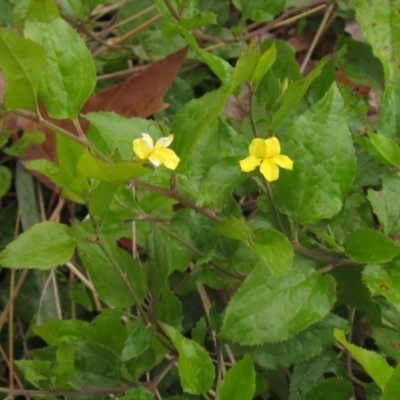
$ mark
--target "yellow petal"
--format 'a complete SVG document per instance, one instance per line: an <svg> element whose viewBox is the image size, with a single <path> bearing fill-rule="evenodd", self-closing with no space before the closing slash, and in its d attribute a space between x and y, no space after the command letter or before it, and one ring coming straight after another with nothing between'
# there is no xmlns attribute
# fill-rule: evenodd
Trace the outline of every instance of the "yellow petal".
<svg viewBox="0 0 400 400"><path fill-rule="evenodd" d="M277 165L274 161L273 159L267 159L262 162L260 167L260 171L267 181L271 182L277 180L279 176L279 169Z"/></svg>
<svg viewBox="0 0 400 400"><path fill-rule="evenodd" d="M284 155L277 155L279 156L275 156L273 159L277 165L285 169L292 170L293 170L293 161L288 157Z"/></svg>
<svg viewBox="0 0 400 400"><path fill-rule="evenodd" d="M178 166L180 160L173 150L162 147L158 148L156 148L148 158L153 165L158 166L161 164L164 164L166 168L173 170Z"/></svg>
<svg viewBox="0 0 400 400"><path fill-rule="evenodd" d="M262 160L253 156L250 156L240 161L240 167L242 171L247 172L253 171L257 166L259 166Z"/></svg>
<svg viewBox="0 0 400 400"><path fill-rule="evenodd" d="M137 139L133 141L133 150L136 155L141 159L147 159L151 152L153 148L153 141L151 137L147 134L143 133L141 139Z"/></svg>
<svg viewBox="0 0 400 400"><path fill-rule="evenodd" d="M265 140L266 148L266 156L263 158L272 158L280 154L281 150L280 144L278 139L276 137L272 137Z"/></svg>
<svg viewBox="0 0 400 400"><path fill-rule="evenodd" d="M173 140L173 134L172 134L167 137L164 137L158 140L155 147L158 148L162 147L164 148L169 147Z"/></svg>
<svg viewBox="0 0 400 400"><path fill-rule="evenodd" d="M255 137L250 144L249 148L249 152L250 156L261 159L266 157L267 148L266 145L266 141L262 139L256 138Z"/></svg>

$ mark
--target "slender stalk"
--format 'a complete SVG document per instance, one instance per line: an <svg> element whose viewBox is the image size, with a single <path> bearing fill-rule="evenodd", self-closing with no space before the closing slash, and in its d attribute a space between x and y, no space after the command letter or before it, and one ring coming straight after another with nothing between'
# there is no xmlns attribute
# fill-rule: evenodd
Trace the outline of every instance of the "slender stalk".
<svg viewBox="0 0 400 400"><path fill-rule="evenodd" d="M253 133L254 137L257 138L259 137L257 127L255 122L254 111L254 89L252 84L250 83L248 84L249 92L249 117Z"/></svg>

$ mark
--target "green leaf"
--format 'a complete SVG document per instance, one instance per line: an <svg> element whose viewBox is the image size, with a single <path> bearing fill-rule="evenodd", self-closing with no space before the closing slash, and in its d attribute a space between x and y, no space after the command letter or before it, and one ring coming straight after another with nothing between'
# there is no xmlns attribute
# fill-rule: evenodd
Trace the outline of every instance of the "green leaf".
<svg viewBox="0 0 400 400"><path fill-rule="evenodd" d="M283 153L289 156L294 162L293 171L282 170L280 178L274 185L276 194L276 203L279 209L300 223L314 223L325 218L330 218L339 212L342 206L344 196L351 187L355 172L355 155L351 135L347 125L345 108L337 88L334 84L326 96L298 119L282 142Z"/></svg>
<svg viewBox="0 0 400 400"><path fill-rule="evenodd" d="M90 196L89 203L89 208L90 214L100 217L101 219L105 219L109 210L110 204L117 190L117 186L104 181L101 181L95 189Z"/></svg>
<svg viewBox="0 0 400 400"><path fill-rule="evenodd" d="M54 222L45 221L35 225L22 234L14 241L9 244L4 251L0 253L0 265L10 268L34 268L46 270L65 263L71 259L76 243L72 230L66 225Z"/></svg>
<svg viewBox="0 0 400 400"><path fill-rule="evenodd" d="M10 188L11 186L12 173L11 173L10 169L5 166L0 166L0 198L6 194Z"/></svg>
<svg viewBox="0 0 400 400"><path fill-rule="evenodd" d="M188 103L176 114L172 124L172 130L175 134L175 139L172 146L181 160L177 170L181 171L188 167L186 164L191 152L198 142L205 131L220 114L224 107L230 93L230 86L223 86L212 92L206 94L200 98L192 100Z"/></svg>
<svg viewBox="0 0 400 400"><path fill-rule="evenodd" d="M313 270L294 268L286 275L282 277L274 277L263 265L255 269L246 279L239 289L233 296L227 308L220 336L225 339L245 345L253 345L278 342L287 339L325 317L333 306L335 299L335 286L333 278L329 276L322 276Z"/></svg>
<svg viewBox="0 0 400 400"><path fill-rule="evenodd" d="M400 361L400 332L396 329L381 325L377 325L369 324L369 328L371 335L374 340L380 351L380 352L396 361L398 364Z"/></svg>
<svg viewBox="0 0 400 400"><path fill-rule="evenodd" d="M89 150L86 150L80 158L76 166L78 175L89 178L94 178L117 185L120 184L125 184L128 180L136 178L150 171L145 167L133 161L124 161L119 163L111 164L105 162L91 154ZM32 167L32 162L29 162L28 166Z"/></svg>
<svg viewBox="0 0 400 400"><path fill-rule="evenodd" d="M191 333L192 340L193 340L201 346L204 346L206 335L207 324L204 316L202 316L196 324Z"/></svg>
<svg viewBox="0 0 400 400"><path fill-rule="evenodd" d="M38 144L44 142L46 138L43 132L37 131L25 131L22 137L16 141L8 148L4 149L5 153L6 153L15 157L19 157L23 155L30 146L34 144Z"/></svg>
<svg viewBox="0 0 400 400"><path fill-rule="evenodd" d="M30 382L37 387L49 387L50 381L51 372L53 367L53 362L49 361L33 360L16 360L15 363L26 379Z"/></svg>
<svg viewBox="0 0 400 400"><path fill-rule="evenodd" d="M388 137L376 134L373 133L371 129L368 129L368 135L373 146L389 165L396 166L400 166L400 150L397 143L392 139Z"/></svg>
<svg viewBox="0 0 400 400"><path fill-rule="evenodd" d="M400 117L399 113L393 112L393 109L397 109L400 105L400 88L399 86L400 76L397 81L393 83L391 82L386 82L386 87L381 100L381 110L379 116L377 128L380 134L390 137L396 140L398 139L398 133L400 129Z"/></svg>
<svg viewBox="0 0 400 400"><path fill-rule="evenodd" d="M272 229L262 229L257 231L255 240L251 243L250 248L269 269L273 275L278 277L286 274L292 268L294 254L290 242L284 234Z"/></svg>
<svg viewBox="0 0 400 400"><path fill-rule="evenodd" d="M127 390L122 397L119 397L120 400L154 400L154 395L149 389L142 387L138 387L140 388L131 389Z"/></svg>
<svg viewBox="0 0 400 400"><path fill-rule="evenodd" d="M246 174L242 172L239 166L239 159L236 157L228 157L211 166L204 176L200 190L199 196L197 200L197 204L202 207L208 207L218 211L223 208L229 196L231 196L234 190L240 182L244 180L247 176Z"/></svg>
<svg viewBox="0 0 400 400"><path fill-rule="evenodd" d="M256 21L268 21L272 19L282 11L285 5L286 1L284 0L252 0L251 2L244 0L233 0L233 4L234 4L236 8L243 12L244 15L249 18Z"/></svg>
<svg viewBox="0 0 400 400"><path fill-rule="evenodd" d="M400 234L400 176L387 170L382 177L382 189L378 191L375 191L369 188L367 198L371 204L374 214L376 215L383 230L386 235Z"/></svg>
<svg viewBox="0 0 400 400"><path fill-rule="evenodd" d="M27 9L28 18L32 21L46 23L50 23L56 19L61 18L57 7L53 0L41 0L39 1L30 1L29 7Z"/></svg>
<svg viewBox="0 0 400 400"><path fill-rule="evenodd" d="M362 273L364 282L367 286L373 296L382 296L392 303L397 310L400 311L400 261L397 257L393 262L381 266L372 264L365 267Z"/></svg>
<svg viewBox="0 0 400 400"><path fill-rule="evenodd" d="M331 378L324 381L305 394L305 400L340 400L349 399L353 397L354 391L352 384L350 382L340 378Z"/></svg>
<svg viewBox="0 0 400 400"><path fill-rule="evenodd" d="M130 333L124 345L121 355L121 360L125 361L129 360L138 356L151 347L153 341L155 337L155 331L153 326L143 326L138 323Z"/></svg>
<svg viewBox="0 0 400 400"><path fill-rule="evenodd" d="M21 37L11 31L0 28L0 68L3 72L6 84L5 99L5 107L11 111L19 108L26 109L37 110L37 95L41 74L46 65L46 52L42 47L30 40Z"/></svg>
<svg viewBox="0 0 400 400"><path fill-rule="evenodd" d="M43 22L33 17L30 9L25 27L25 36L43 46L47 52L48 65L42 69L39 88L39 96L51 117L58 119L76 119L85 102L93 92L96 82L96 74L91 55L85 44L76 31L66 22L59 18L53 19L49 22Z"/></svg>
<svg viewBox="0 0 400 400"><path fill-rule="evenodd" d="M334 327L345 329L347 325L347 321L333 314L331 314L320 322L313 324L293 337L282 342L272 344L268 343L257 346L245 347L245 350L252 356L256 363L265 368L271 370L275 370L281 367L285 367L305 361L319 354L323 349L333 345L335 341L332 331Z"/></svg>
<svg viewBox="0 0 400 400"><path fill-rule="evenodd" d="M350 354L365 370L380 388L383 390L387 382L393 373L393 369L381 355L373 351L370 351L360 347L354 345L348 342L343 331L335 328L334 333L335 338L348 350Z"/></svg>
<svg viewBox="0 0 400 400"><path fill-rule="evenodd" d="M242 242L248 245L252 242L252 232L247 226L243 218L237 218L232 216L227 219L220 221L215 227L215 232L216 234L231 238Z"/></svg>
<svg viewBox="0 0 400 400"><path fill-rule="evenodd" d="M392 375L385 385L382 396L380 400L396 400L399 398L400 394L400 364L397 364Z"/></svg>
<svg viewBox="0 0 400 400"><path fill-rule="evenodd" d="M382 233L371 229L363 228L365 229L359 229L349 234L345 239L344 244L345 254L354 260L361 263L383 263L391 260L400 253L400 248L396 246L394 242Z"/></svg>
<svg viewBox="0 0 400 400"><path fill-rule="evenodd" d="M206 394L213 384L215 372L213 364L206 350L194 341L186 338L174 328L166 324L159 322L161 327L179 353L178 370L183 391L184 391L190 394Z"/></svg>
<svg viewBox="0 0 400 400"><path fill-rule="evenodd" d="M184 28L184 29L189 30L200 27L206 25L212 24L216 24L216 16L213 12L209 11L205 11L195 15L194 17L181 19L179 20L178 24Z"/></svg>
<svg viewBox="0 0 400 400"><path fill-rule="evenodd" d="M270 48L263 53L259 59L252 75L251 79L256 90L264 75L268 72L268 71L274 63L276 59L277 53L275 42L273 42Z"/></svg>
<svg viewBox="0 0 400 400"><path fill-rule="evenodd" d="M229 369L221 383L218 389L217 395L219 400L252 400L255 390L255 385L256 375L251 357L246 353L242 360L235 363L232 368Z"/></svg>
<svg viewBox="0 0 400 400"><path fill-rule="evenodd" d="M236 63L232 81L232 89L236 88L245 82L250 80L254 73L254 71L260 58L260 51L256 48L250 48L247 53L241 54Z"/></svg>
<svg viewBox="0 0 400 400"><path fill-rule="evenodd" d="M309 88L311 84L320 74L323 68L329 60L329 57L324 57L318 64L306 77L298 81L291 82L286 90L284 94L282 103L279 109L274 113L269 129L271 132L275 132L278 126L279 126L289 113L299 102L305 94Z"/></svg>

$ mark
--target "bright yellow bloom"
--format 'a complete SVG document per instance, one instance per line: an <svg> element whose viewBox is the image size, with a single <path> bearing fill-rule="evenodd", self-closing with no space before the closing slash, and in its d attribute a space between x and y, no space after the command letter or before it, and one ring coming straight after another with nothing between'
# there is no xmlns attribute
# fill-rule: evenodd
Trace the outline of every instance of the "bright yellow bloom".
<svg viewBox="0 0 400 400"><path fill-rule="evenodd" d="M266 140L258 138L253 139L249 147L249 152L250 156L240 161L240 166L243 172L248 172L252 171L258 166L260 166L260 171L267 181L271 182L277 180L279 176L279 170L278 166L285 169L292 170L293 168L293 162L289 157L280 154L281 150L279 141L275 136Z"/></svg>
<svg viewBox="0 0 400 400"><path fill-rule="evenodd" d="M133 150L139 160L142 161L149 160L154 166L158 166L163 163L167 169L175 170L178 165L180 160L173 150L166 148L171 144L173 140L173 134L163 138L159 139L154 146L153 140L151 136L146 133L142 133L142 138L133 141Z"/></svg>

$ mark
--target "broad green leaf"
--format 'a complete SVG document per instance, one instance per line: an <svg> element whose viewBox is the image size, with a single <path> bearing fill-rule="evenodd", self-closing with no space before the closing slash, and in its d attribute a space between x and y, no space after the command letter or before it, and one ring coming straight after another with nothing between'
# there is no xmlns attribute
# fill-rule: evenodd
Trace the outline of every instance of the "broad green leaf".
<svg viewBox="0 0 400 400"><path fill-rule="evenodd" d="M34 144L38 144L44 142L46 138L43 132L37 131L26 131L20 139L16 141L9 147L4 149L5 153L6 153L15 157L19 157L24 154L29 147Z"/></svg>
<svg viewBox="0 0 400 400"><path fill-rule="evenodd" d="M400 361L400 334L399 330L387 326L381 325L377 325L369 324L369 328L371 335L379 349L381 353L382 353L396 361L398 364Z"/></svg>
<svg viewBox="0 0 400 400"><path fill-rule="evenodd" d="M323 68L329 60L329 57L324 57L318 64L306 77L298 81L291 82L285 92L283 99L282 104L278 110L274 113L269 129L271 132L275 132L277 128L286 117L291 110L296 106L305 94L309 88L311 84L320 74Z"/></svg>
<svg viewBox="0 0 400 400"><path fill-rule="evenodd" d="M250 400L254 398L256 375L254 368L253 362L248 354L245 354L242 360L237 362L228 370L221 383L218 389L217 395L219 400Z"/></svg>
<svg viewBox="0 0 400 400"><path fill-rule="evenodd" d="M41 173L48 178L54 183L59 186L63 186L64 180L59 167L52 162L46 159L35 159L37 160L26 161L23 165L27 168Z"/></svg>
<svg viewBox="0 0 400 400"><path fill-rule="evenodd" d="M223 220L216 225L215 230L216 234L231 238L242 242L248 245L251 243L253 238L251 230L248 228L244 220L232 216L227 219Z"/></svg>
<svg viewBox="0 0 400 400"><path fill-rule="evenodd" d="M60 18L60 14L56 5L53 0L41 0L39 1L30 1L29 7L26 9L30 21L40 22L45 23L50 23L56 19Z"/></svg>
<svg viewBox="0 0 400 400"><path fill-rule="evenodd" d="M285 5L286 1L284 0L254 0L250 1L244 0L232 0L235 7L242 11L245 16L253 20L258 21L268 21L272 19L282 11Z"/></svg>
<svg viewBox="0 0 400 400"><path fill-rule="evenodd" d="M263 265L255 269L246 279L239 289L233 296L227 307L223 325L220 336L225 339L245 345L253 345L278 342L290 338L310 325L324 318L333 306L335 299L335 286L333 278L329 276L322 276L313 270L295 268L283 277L274 277Z"/></svg>
<svg viewBox="0 0 400 400"><path fill-rule="evenodd" d="M236 63L232 81L232 89L236 88L245 82L250 80L253 75L258 62L260 58L260 51L256 48L250 48L248 52L241 55L238 59Z"/></svg>
<svg viewBox="0 0 400 400"><path fill-rule="evenodd" d="M166 34L170 35L174 35L178 33L182 34L185 38L187 42L191 45L196 52L209 67L224 84L228 84L231 83L233 72L233 67L225 60L215 55L200 48L195 38L192 33L185 29L181 26L176 24L166 23L163 30Z"/></svg>
<svg viewBox="0 0 400 400"><path fill-rule="evenodd" d="M180 163L177 170L181 171L187 167L186 163L193 149L205 131L219 115L223 109L230 93L230 86L224 86L212 92L207 93L199 99L195 99L186 104L176 115L172 124L172 130L175 134L175 139L172 146L176 153L180 158Z"/></svg>
<svg viewBox="0 0 400 400"><path fill-rule="evenodd" d="M6 194L10 188L11 186L12 173L11 173L10 169L5 166L0 166L0 198Z"/></svg>
<svg viewBox="0 0 400 400"><path fill-rule="evenodd" d="M46 270L65 263L71 259L76 243L72 230L66 225L54 222L46 221L35 225L22 234L14 241L9 244L4 251L0 252L0 265L6 267L15 269L26 268L34 268Z"/></svg>
<svg viewBox="0 0 400 400"><path fill-rule="evenodd" d="M154 395L152 391L151 390L144 387L140 387L138 388L130 389L125 392L123 396L119 396L119 400L154 400Z"/></svg>
<svg viewBox="0 0 400 400"><path fill-rule="evenodd" d="M314 223L325 218L330 218L339 212L342 206L344 196L351 187L355 172L355 155L351 135L347 125L345 108L337 88L334 84L326 96L298 119L282 142L282 153L290 157L294 162L293 171L282 170L280 177L275 184L276 203L279 209L293 218L300 223Z"/></svg>
<svg viewBox="0 0 400 400"><path fill-rule="evenodd" d="M392 375L388 381L387 382L385 387L383 391L383 394L380 400L396 400L399 398L400 394L400 364L397 364Z"/></svg>
<svg viewBox="0 0 400 400"><path fill-rule="evenodd" d="M400 176L387 170L382 177L382 190L376 191L369 188L367 198L371 204L374 214L376 215L383 230L386 235L400 234Z"/></svg>
<svg viewBox="0 0 400 400"><path fill-rule="evenodd" d="M213 364L206 350L194 341L186 338L174 328L166 324L159 322L160 326L171 341L179 353L178 368L180 378L183 391L190 394L206 394L213 384L215 372Z"/></svg>
<svg viewBox="0 0 400 400"><path fill-rule="evenodd" d="M368 135L372 144L379 154L383 157L387 164L394 166L400 166L400 150L397 143L392 139L388 137L376 134L374 134L369 128Z"/></svg>
<svg viewBox="0 0 400 400"><path fill-rule="evenodd" d="M42 47L30 40L20 37L16 33L0 28L0 68L3 72L6 84L5 97L5 107L11 111L19 108L37 110L37 95L41 74L46 65L46 52Z"/></svg>
<svg viewBox="0 0 400 400"><path fill-rule="evenodd" d="M291 268L293 264L293 259L294 255L292 247L286 236L280 232L272 229L262 229L257 231L255 240L251 243L250 248L269 269L273 275L278 277L286 274Z"/></svg>
<svg viewBox="0 0 400 400"><path fill-rule="evenodd" d="M335 328L334 333L335 338L348 350L350 354L365 370L368 374L383 391L386 385L393 372L393 369L381 355L375 352L359 347L348 342L343 331Z"/></svg>
<svg viewBox="0 0 400 400"><path fill-rule="evenodd" d="M84 115L84 117L97 129L98 133L105 142L110 153L113 154L118 150L120 155L123 160L132 160L135 156L132 146L133 139L134 140L142 137L142 133L148 133L155 141L162 136L160 129L153 121L147 120L140 118L126 118L113 112L95 112Z"/></svg>
<svg viewBox="0 0 400 400"><path fill-rule="evenodd" d="M387 81L385 91L382 97L381 104L381 110L379 114L379 118L377 128L380 134L397 140L399 136L400 126L400 117L399 113L393 112L393 109L397 109L400 105L400 88L399 86L400 76L397 81L393 83Z"/></svg>
<svg viewBox="0 0 400 400"><path fill-rule="evenodd" d="M150 171L145 167L133 161L124 161L114 164L109 164L92 155L89 150L86 150L80 158L76 166L78 175L89 178L94 178L117 185L120 184L125 184L128 180L136 178ZM27 165L32 166L31 162Z"/></svg>
<svg viewBox="0 0 400 400"><path fill-rule="evenodd" d="M305 400L350 400L354 394L354 390L352 385L350 382L340 378L331 378L324 381L305 394Z"/></svg>
<svg viewBox="0 0 400 400"><path fill-rule="evenodd" d="M46 386L50 384L51 371L53 371L54 365L53 361L30 360L16 360L15 363L24 376L24 378L31 382L34 386L39 387Z"/></svg>
<svg viewBox="0 0 400 400"><path fill-rule="evenodd" d="M101 219L105 219L109 210L110 204L117 190L117 186L107 182L103 181L99 183L99 184L91 194L89 201L89 210L91 214L100 217Z"/></svg>
<svg viewBox="0 0 400 400"><path fill-rule="evenodd" d="M362 273L364 282L367 286L373 296L382 296L392 303L395 308L400 312L400 261L398 258L393 261L384 265L376 265L372 264L365 267Z"/></svg>
<svg viewBox="0 0 400 400"><path fill-rule="evenodd" d="M285 341L271 344L267 343L262 345L245 347L245 350L252 356L256 363L264 368L271 370L275 370L281 367L287 367L307 360L319 354L323 349L333 345L335 341L332 330L335 327L346 329L347 321L333 314L331 314L320 322L313 324L293 337Z"/></svg>
<svg viewBox="0 0 400 400"><path fill-rule="evenodd" d="M50 22L42 22L31 16L28 11L28 19L25 26L25 36L43 46L47 53L48 65L42 70L39 88L39 96L50 116L57 119L76 119L85 102L93 92L96 82L96 74L91 55L85 44L76 31L66 22L60 18L54 19Z"/></svg>
<svg viewBox="0 0 400 400"><path fill-rule="evenodd" d="M361 263L383 263L391 260L400 253L400 248L396 246L394 242L382 233L371 229L363 228L365 229L359 229L349 234L345 239L344 246L345 254L354 260Z"/></svg>
<svg viewBox="0 0 400 400"><path fill-rule="evenodd" d="M204 176L200 190L199 196L197 200L197 204L202 207L206 207L218 210L219 211L225 204L229 196L232 196L233 191L241 181L245 179L248 176L240 170L239 163L239 159L236 157L228 157L211 166Z"/></svg>
<svg viewBox="0 0 400 400"><path fill-rule="evenodd" d="M153 341L155 337L155 331L153 326L143 326L138 323L130 333L124 345L121 355L121 360L126 361L136 357L141 354L151 346Z"/></svg>
<svg viewBox="0 0 400 400"><path fill-rule="evenodd" d="M251 79L256 89L264 76L268 71L274 63L276 59L277 53L275 42L273 42L270 48L263 53L259 59L252 75Z"/></svg>

